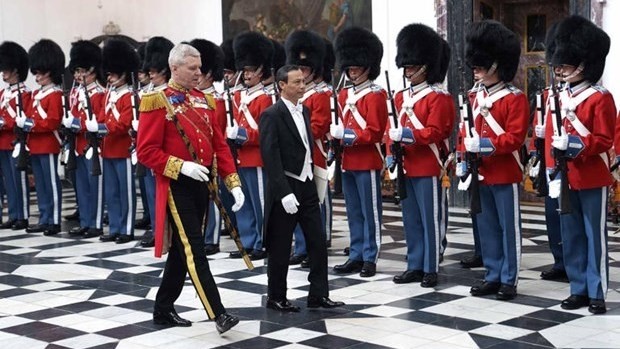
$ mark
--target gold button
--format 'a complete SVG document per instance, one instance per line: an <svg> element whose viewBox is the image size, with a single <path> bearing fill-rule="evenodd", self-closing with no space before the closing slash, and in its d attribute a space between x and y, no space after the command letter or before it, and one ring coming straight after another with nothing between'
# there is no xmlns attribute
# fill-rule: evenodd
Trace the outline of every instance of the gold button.
<svg viewBox="0 0 620 349"><path fill-rule="evenodd" d="M199 151L202 153L204 153L204 150L202 149Z"/></svg>
<svg viewBox="0 0 620 349"><path fill-rule="evenodd" d="M202 139L199 139L199 143L203 142L202 141Z"/></svg>

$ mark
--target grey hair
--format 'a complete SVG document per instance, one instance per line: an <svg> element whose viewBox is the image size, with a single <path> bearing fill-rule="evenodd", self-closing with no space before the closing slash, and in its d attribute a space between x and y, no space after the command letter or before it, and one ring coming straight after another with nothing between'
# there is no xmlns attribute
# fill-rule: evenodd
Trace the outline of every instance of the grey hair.
<svg viewBox="0 0 620 349"><path fill-rule="evenodd" d="M168 59L168 63L170 66L175 65L181 65L185 63L185 58L189 56L196 57L200 58L200 52L194 47L188 44L184 43L180 43L173 47L169 55Z"/></svg>

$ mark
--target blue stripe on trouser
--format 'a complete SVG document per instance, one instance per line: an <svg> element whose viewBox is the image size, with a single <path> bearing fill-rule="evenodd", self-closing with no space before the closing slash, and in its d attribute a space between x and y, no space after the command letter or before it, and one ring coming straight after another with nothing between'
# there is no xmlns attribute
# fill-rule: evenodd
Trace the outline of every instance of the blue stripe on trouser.
<svg viewBox="0 0 620 349"><path fill-rule="evenodd" d="M264 184L262 168L250 167L252 168L243 168L239 167L238 173L242 182L242 189L245 196L245 203L236 214L238 228L242 243L245 249L261 250L263 246L262 230L263 226L264 192Z"/></svg>
<svg viewBox="0 0 620 349"><path fill-rule="evenodd" d="M61 189L56 167L58 158L58 154L35 154L30 157L35 184L39 214L39 224L48 225L60 225L61 201Z"/></svg>
<svg viewBox="0 0 620 349"><path fill-rule="evenodd" d="M0 167L2 171L8 206L8 216L10 220L21 219L28 219L29 215L29 203L27 199L25 204L24 201L24 197L28 199L28 189L27 180L24 187L23 185L26 178L25 171L17 171L15 167L16 161L12 156L12 151L8 150L0 150Z"/></svg>
<svg viewBox="0 0 620 349"><path fill-rule="evenodd" d="M111 235L119 234L124 235L133 235L133 226L135 218L135 182L133 178L133 171L130 159L126 158L117 159L103 158L103 175L104 185L106 189L105 194L105 200L108 211L109 219L109 229Z"/></svg>
<svg viewBox="0 0 620 349"><path fill-rule="evenodd" d="M564 270L563 253L561 232L560 225L560 216L558 210L558 200L545 196L545 213L547 233L550 250L553 256L554 260L553 268L559 270Z"/></svg>
<svg viewBox="0 0 620 349"><path fill-rule="evenodd" d="M320 205L322 228L322 232L326 237L326 241L329 241L331 238L332 214L331 192L328 185L326 189L326 194L324 202ZM306 243L303 233L299 224L298 223L294 231L295 242L294 245L294 255L307 255Z"/></svg>
<svg viewBox="0 0 620 349"><path fill-rule="evenodd" d="M436 273L438 270L438 263L440 246L441 230L440 224L441 220L442 212L440 200L441 192L438 177L418 177L406 179L407 198L401 201L403 217L403 223L407 247L407 270L422 270L426 273Z"/></svg>
<svg viewBox="0 0 620 349"><path fill-rule="evenodd" d="M381 240L380 228L381 230L382 208L380 178L379 171L375 170L367 170L363 171L342 171L342 186L345 199L347 216L350 233L350 252L349 259L355 261L362 261L376 263L378 258Z"/></svg>
<svg viewBox="0 0 620 349"><path fill-rule="evenodd" d="M156 227L155 226L155 195L156 191L155 182L155 177L150 169L146 168L145 172L145 176L143 177L144 183L145 195L148 207L148 212L152 228Z"/></svg>
<svg viewBox="0 0 620 349"><path fill-rule="evenodd" d="M517 286L521 254L521 233L520 208L517 184L506 184L502 185L480 185L481 206L482 212L476 216L480 237L481 249L483 261L486 271L485 280L491 282L500 282L508 285Z"/></svg>
<svg viewBox="0 0 620 349"><path fill-rule="evenodd" d="M561 231L564 254L564 265L570 282L571 294L576 295L586 295L590 298L604 299L607 293L609 269L608 258L606 220L607 198L607 187L577 191L570 190L570 202L573 213L560 215Z"/></svg>
<svg viewBox="0 0 620 349"><path fill-rule="evenodd" d="M103 175L97 176L91 176L92 164L94 163L92 159L87 159L82 155L76 157L76 181L75 183L80 216L80 226L84 227L101 229L103 225Z"/></svg>

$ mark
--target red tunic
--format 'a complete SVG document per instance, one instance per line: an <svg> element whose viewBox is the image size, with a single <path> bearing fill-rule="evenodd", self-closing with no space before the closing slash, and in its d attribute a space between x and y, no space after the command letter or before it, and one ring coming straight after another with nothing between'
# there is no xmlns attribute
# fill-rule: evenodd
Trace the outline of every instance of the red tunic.
<svg viewBox="0 0 620 349"><path fill-rule="evenodd" d="M308 96L302 103L310 110L310 122L311 130L314 141L313 158L312 160L314 165L324 169L327 168L326 162L325 145L327 141L327 137L326 136L329 132L331 120L331 110L330 99L332 95L331 91L325 83L313 87L314 93ZM321 148L317 145L317 141L321 144Z"/></svg>
<svg viewBox="0 0 620 349"><path fill-rule="evenodd" d="M15 139L14 129L15 125L15 117L17 112L16 108L17 100L17 84L3 89L0 98L0 115L4 120L4 125L0 131L0 150L13 150L14 147L12 143ZM20 85L22 100L24 107L24 113L31 103L31 91L21 83Z"/></svg>
<svg viewBox="0 0 620 349"><path fill-rule="evenodd" d="M245 128L247 135L247 140L238 150L237 155L238 167L262 167L263 163L261 158L259 146L259 133L258 128L255 129L251 127L244 113L239 113L239 107L241 103L241 94L246 95L247 90L235 91L233 107L235 120L239 126ZM248 90L251 91L258 90L258 96L248 103L247 108L258 126L262 112L268 107L272 105L272 98L264 92L262 85L258 85Z"/></svg>
<svg viewBox="0 0 620 349"><path fill-rule="evenodd" d="M34 125L28 135L27 142L30 153L34 155L43 154L59 154L61 141L58 132L58 130L63 113L62 100L63 96L62 91L58 88L51 85L45 89L34 90L32 101L26 115L34 121Z"/></svg>
<svg viewBox="0 0 620 349"><path fill-rule="evenodd" d="M79 91L83 88L81 87L75 89L71 94L73 96L71 99L71 115L80 120L81 128L76 137L76 150L79 155L83 155L88 143L86 139L86 133L87 133L85 121L87 120L86 107L86 103L83 93ZM105 122L104 108L105 104L106 91L102 86L95 82L87 86L88 93L89 95L93 114L97 119L100 124Z"/></svg>
<svg viewBox="0 0 620 349"><path fill-rule="evenodd" d="M108 133L104 139L102 149L102 158L129 158L130 154L129 150L132 140L129 132L131 128L131 124L133 117L132 94L130 89L126 86L116 90L108 91L107 100L105 107L105 113L104 118Z"/></svg>

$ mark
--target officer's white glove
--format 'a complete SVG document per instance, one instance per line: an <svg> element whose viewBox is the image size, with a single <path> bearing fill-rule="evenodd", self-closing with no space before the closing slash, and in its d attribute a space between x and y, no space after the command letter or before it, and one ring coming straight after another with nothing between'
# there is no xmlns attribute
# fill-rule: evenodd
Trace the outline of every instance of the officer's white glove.
<svg viewBox="0 0 620 349"><path fill-rule="evenodd" d="M548 185L549 186L548 191L548 193L549 197L554 198L554 199L559 197L560 196L561 188L561 179L556 179L551 181L550 181Z"/></svg>
<svg viewBox="0 0 620 349"><path fill-rule="evenodd" d="M15 118L15 122L18 127L23 129L26 121L26 116L22 115L17 115Z"/></svg>
<svg viewBox="0 0 620 349"><path fill-rule="evenodd" d="M237 186L237 187L232 188L231 193L235 201L235 203L232 207L232 211L235 212L239 211L242 206L244 205L245 197L241 188L241 187Z"/></svg>
<svg viewBox="0 0 620 349"><path fill-rule="evenodd" d="M74 117L70 115L67 117L63 117L62 120L62 124L65 128L70 129L73 123L74 119Z"/></svg>
<svg viewBox="0 0 620 349"><path fill-rule="evenodd" d="M536 163L529 168L529 176L533 178L537 177L539 173L541 161L536 161Z"/></svg>
<svg viewBox="0 0 620 349"><path fill-rule="evenodd" d="M543 125L536 125L534 130L537 138L545 138L545 126Z"/></svg>
<svg viewBox="0 0 620 349"><path fill-rule="evenodd" d="M182 174L200 182L208 182L209 180L208 173L209 175L209 170L205 166L189 161L184 161L181 168L181 174Z"/></svg>
<svg viewBox="0 0 620 349"><path fill-rule="evenodd" d="M341 122L338 124L331 124L330 127L330 135L334 138L338 139L342 139L344 135L344 128Z"/></svg>
<svg viewBox="0 0 620 349"><path fill-rule="evenodd" d="M134 131L137 132L138 130L139 124L139 120L132 120L131 124Z"/></svg>
<svg viewBox="0 0 620 349"><path fill-rule="evenodd" d="M226 135L228 139L235 140L237 139L239 128L237 125L232 126L226 127Z"/></svg>
<svg viewBox="0 0 620 349"><path fill-rule="evenodd" d="M565 151L568 147L568 137L564 128L562 126L560 135L556 136L556 135L552 136L552 141L551 146L559 150Z"/></svg>
<svg viewBox="0 0 620 349"><path fill-rule="evenodd" d="M400 142L402 138L403 130L403 128L402 127L398 127L396 128L390 128L388 132L389 136L390 139L395 142Z"/></svg>
<svg viewBox="0 0 620 349"><path fill-rule="evenodd" d="M91 120L90 118L85 121L86 128L88 132L95 132L95 133L99 131L99 125L96 119L97 118L93 116L93 117Z"/></svg>
<svg viewBox="0 0 620 349"><path fill-rule="evenodd" d="M464 145L465 147L467 152L474 153L479 153L480 151L480 138L478 134L475 129L476 128L472 128L471 131L472 136L464 138Z"/></svg>
<svg viewBox="0 0 620 349"><path fill-rule="evenodd" d="M296 196L292 193L284 197L283 197L281 201L285 211L289 214L294 214L298 212L298 206L300 205L296 198Z"/></svg>
<svg viewBox="0 0 620 349"><path fill-rule="evenodd" d="M467 191L471 183L472 178L472 174L469 174L465 180L463 181L459 181L458 186L458 190L463 191Z"/></svg>

